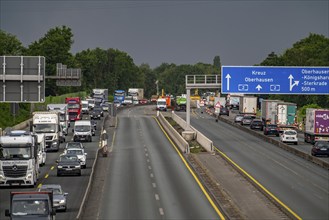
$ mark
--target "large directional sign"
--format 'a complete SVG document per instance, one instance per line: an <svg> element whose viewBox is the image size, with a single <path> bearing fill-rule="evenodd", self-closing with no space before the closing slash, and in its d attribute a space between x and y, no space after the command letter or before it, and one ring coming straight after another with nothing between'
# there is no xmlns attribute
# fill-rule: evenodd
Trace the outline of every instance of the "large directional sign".
<svg viewBox="0 0 329 220"><path fill-rule="evenodd" d="M39 56L0 56L0 102L11 102L9 103L28 102L34 103L41 102L45 102L45 57Z"/></svg>
<svg viewBox="0 0 329 220"><path fill-rule="evenodd" d="M222 66L222 94L233 93L256 94L329 94L329 67L277 67L255 66Z"/></svg>

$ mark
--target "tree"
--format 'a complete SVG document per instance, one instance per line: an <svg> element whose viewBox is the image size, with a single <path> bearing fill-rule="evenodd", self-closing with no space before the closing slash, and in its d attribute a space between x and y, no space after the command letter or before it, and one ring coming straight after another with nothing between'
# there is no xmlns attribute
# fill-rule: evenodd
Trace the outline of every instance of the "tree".
<svg viewBox="0 0 329 220"><path fill-rule="evenodd" d="M23 47L21 42L15 36L0 29L0 54L1 56L6 55L8 56L23 55L25 48Z"/></svg>
<svg viewBox="0 0 329 220"><path fill-rule="evenodd" d="M218 69L221 69L221 64L220 57L219 56L215 56L213 60L213 66Z"/></svg>
<svg viewBox="0 0 329 220"><path fill-rule="evenodd" d="M284 64L282 58L277 55L273 52L271 52L267 57L267 58L259 64L262 66L283 66Z"/></svg>

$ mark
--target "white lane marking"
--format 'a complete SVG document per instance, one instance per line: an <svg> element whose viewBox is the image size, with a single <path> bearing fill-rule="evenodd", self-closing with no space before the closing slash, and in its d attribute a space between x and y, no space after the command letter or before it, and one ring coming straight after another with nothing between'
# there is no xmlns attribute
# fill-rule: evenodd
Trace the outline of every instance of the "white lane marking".
<svg viewBox="0 0 329 220"><path fill-rule="evenodd" d="M145 156L148 157L148 153L146 153Z"/></svg>
<svg viewBox="0 0 329 220"><path fill-rule="evenodd" d="M148 166L148 169L151 170L153 168L150 166Z"/></svg>
<svg viewBox="0 0 329 220"><path fill-rule="evenodd" d="M164 215L164 211L163 208L159 208L159 211L160 215L164 216L162 215Z"/></svg>
<svg viewBox="0 0 329 220"><path fill-rule="evenodd" d="M146 153L148 151L145 147L144 150Z"/></svg>
<svg viewBox="0 0 329 220"><path fill-rule="evenodd" d="M154 177L153 173L151 173L150 176L152 179Z"/></svg>
<svg viewBox="0 0 329 220"><path fill-rule="evenodd" d="M155 198L158 202L160 199L160 198L158 194L155 194Z"/></svg>
<svg viewBox="0 0 329 220"><path fill-rule="evenodd" d="M152 183L153 188L156 188L156 183Z"/></svg>
<svg viewBox="0 0 329 220"><path fill-rule="evenodd" d="M147 159L147 162L150 163L150 161L151 160Z"/></svg>

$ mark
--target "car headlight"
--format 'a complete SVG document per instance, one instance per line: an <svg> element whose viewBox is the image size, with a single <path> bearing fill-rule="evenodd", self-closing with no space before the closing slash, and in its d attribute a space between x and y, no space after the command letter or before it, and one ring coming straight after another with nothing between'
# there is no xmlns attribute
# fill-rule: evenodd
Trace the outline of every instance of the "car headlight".
<svg viewBox="0 0 329 220"><path fill-rule="evenodd" d="M80 168L82 166L78 165L76 166L74 167L76 168Z"/></svg>
<svg viewBox="0 0 329 220"><path fill-rule="evenodd" d="M1 180L5 179L4 175L0 174L0 180Z"/></svg>
<svg viewBox="0 0 329 220"><path fill-rule="evenodd" d="M62 166L57 166L57 168L61 168L60 169L64 167Z"/></svg>
<svg viewBox="0 0 329 220"><path fill-rule="evenodd" d="M60 200L59 202L60 204L64 204L65 202L64 198L63 200Z"/></svg>
<svg viewBox="0 0 329 220"><path fill-rule="evenodd" d="M53 145L57 145L58 141L57 139L53 141L52 144Z"/></svg>

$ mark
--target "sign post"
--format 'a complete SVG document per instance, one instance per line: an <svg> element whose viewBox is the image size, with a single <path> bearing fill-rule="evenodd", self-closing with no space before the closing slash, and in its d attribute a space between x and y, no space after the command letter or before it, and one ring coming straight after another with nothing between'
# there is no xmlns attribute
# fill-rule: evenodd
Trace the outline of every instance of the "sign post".
<svg viewBox="0 0 329 220"><path fill-rule="evenodd" d="M329 67L277 67L255 66L222 66L222 94L232 93L255 94L302 94L306 95L325 94L329 94Z"/></svg>

